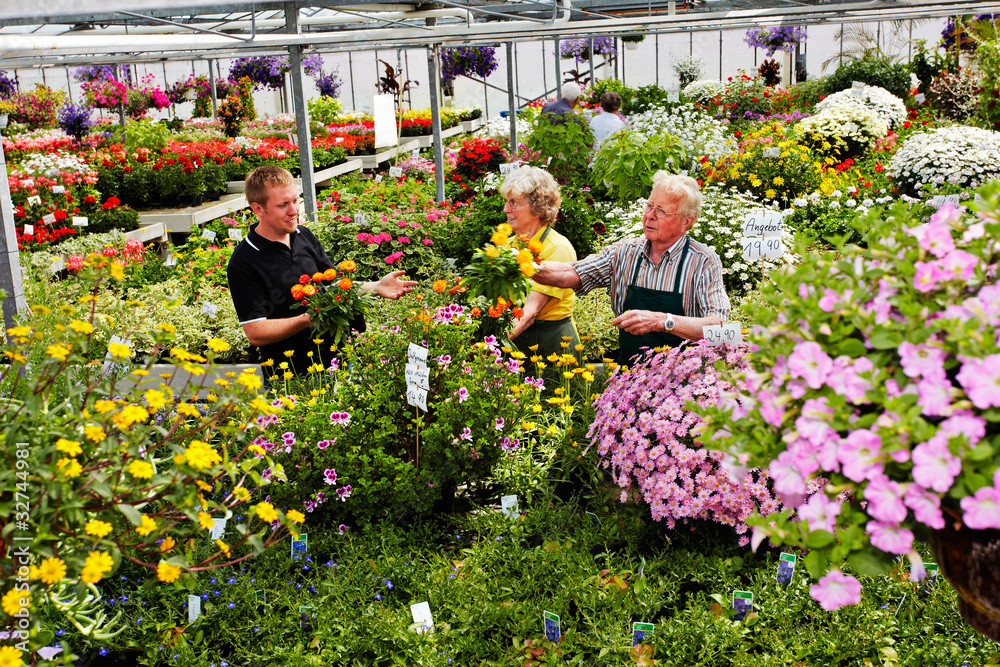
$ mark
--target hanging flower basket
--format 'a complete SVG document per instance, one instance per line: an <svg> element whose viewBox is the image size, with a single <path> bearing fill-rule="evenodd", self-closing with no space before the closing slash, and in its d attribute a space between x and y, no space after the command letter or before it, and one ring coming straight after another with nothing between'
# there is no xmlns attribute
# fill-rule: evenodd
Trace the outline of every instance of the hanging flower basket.
<svg viewBox="0 0 1000 667"><path fill-rule="evenodd" d="M560 47L560 56L564 59L575 59L578 64L589 60L590 54L589 38L573 38L561 42ZM617 55L617 50L614 43L614 38L610 37L593 38L594 55L603 55L608 57Z"/></svg>
<svg viewBox="0 0 1000 667"><path fill-rule="evenodd" d="M460 76L474 76L485 79L499 67L495 55L495 47L487 46L444 49L441 56L441 74L444 79L453 80Z"/></svg>
<svg viewBox="0 0 1000 667"><path fill-rule="evenodd" d="M979 632L996 641L1000 641L1000 530L993 529L973 530L951 516L947 516L945 528L934 532L933 545L936 559L941 571L958 594L958 605L960 613L967 623Z"/></svg>

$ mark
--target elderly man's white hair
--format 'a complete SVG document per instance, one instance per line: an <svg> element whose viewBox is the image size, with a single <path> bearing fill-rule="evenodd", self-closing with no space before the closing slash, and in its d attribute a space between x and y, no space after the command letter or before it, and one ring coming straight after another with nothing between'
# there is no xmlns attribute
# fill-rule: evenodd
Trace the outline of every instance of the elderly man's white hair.
<svg viewBox="0 0 1000 667"><path fill-rule="evenodd" d="M671 174L661 169L655 173L652 179L654 190L659 190L668 197L681 197L680 213L685 216L693 216L697 219L700 214L703 198L700 188L696 180L689 176Z"/></svg>
<svg viewBox="0 0 1000 667"><path fill-rule="evenodd" d="M570 102L571 102L580 98L582 92L580 86L574 82L567 82L562 85L561 92L562 98Z"/></svg>

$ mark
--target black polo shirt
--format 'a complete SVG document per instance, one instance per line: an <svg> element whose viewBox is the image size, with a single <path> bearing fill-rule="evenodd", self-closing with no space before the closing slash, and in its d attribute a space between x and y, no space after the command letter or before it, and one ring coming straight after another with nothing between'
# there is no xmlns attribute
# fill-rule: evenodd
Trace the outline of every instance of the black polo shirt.
<svg viewBox="0 0 1000 667"><path fill-rule="evenodd" d="M290 236L290 247L264 238L257 233L255 223L232 254L226 271L233 301L240 325L267 319L279 319L297 316L305 312L302 308L291 309L296 302L291 293L292 286L299 283L300 276L335 268L321 244L309 229L299 226ZM327 367L332 356L329 350L332 340L325 341L321 347L312 342L315 335L310 327L286 339L259 348L261 361L274 359L274 366L268 370L268 374L276 372L279 364L287 359L295 372L304 374L310 364L318 362ZM363 331L365 322L352 322L353 327ZM284 354L287 349L295 351L290 359Z"/></svg>

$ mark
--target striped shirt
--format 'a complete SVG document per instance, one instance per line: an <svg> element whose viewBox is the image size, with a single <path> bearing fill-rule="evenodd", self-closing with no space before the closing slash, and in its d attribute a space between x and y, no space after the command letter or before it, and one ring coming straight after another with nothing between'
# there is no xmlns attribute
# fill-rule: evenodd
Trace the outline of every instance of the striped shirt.
<svg viewBox="0 0 1000 667"><path fill-rule="evenodd" d="M686 237L682 236L660 259L656 265L649 258L651 243L643 237L624 240L606 247L599 252L573 264L583 284L575 292L581 296L596 288L609 288L613 313L617 316L622 314L627 291L635 271L637 260L643 263L634 284L642 287L663 291L674 291L677 272ZM726 322L731 308L730 301L725 291L721 261L713 250L700 242L691 239L680 282L685 314L690 317L716 317Z"/></svg>

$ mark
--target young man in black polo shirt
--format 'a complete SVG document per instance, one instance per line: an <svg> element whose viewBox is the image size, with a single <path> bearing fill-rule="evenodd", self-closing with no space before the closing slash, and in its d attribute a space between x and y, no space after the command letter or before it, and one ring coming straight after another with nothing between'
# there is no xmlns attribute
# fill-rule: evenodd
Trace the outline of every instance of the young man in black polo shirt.
<svg viewBox="0 0 1000 667"><path fill-rule="evenodd" d="M304 273L310 275L335 267L316 237L307 228L298 226L299 196L295 180L287 170L273 165L265 165L254 170L246 179L246 197L259 222L251 227L246 237L234 251L227 268L230 291L238 318L250 343L260 349L261 362L273 359L273 365L264 372L265 377L275 373L282 362L287 361L291 371L304 374L312 364L319 363L325 368L329 363L329 345L317 346L310 330L308 313L292 310L291 288ZM400 280L405 271L394 271L375 282L368 282L360 288L362 292L373 291L384 298L395 299L411 291L417 282ZM353 327L363 330L364 322L361 318Z"/></svg>

